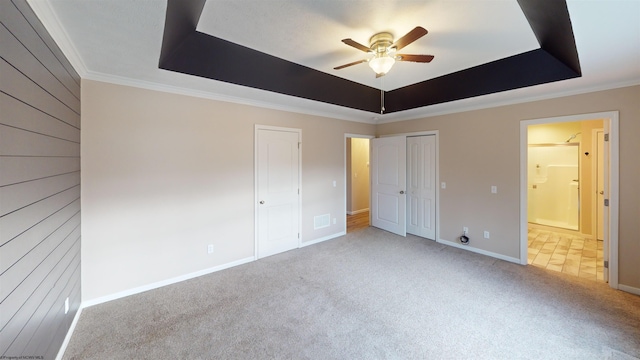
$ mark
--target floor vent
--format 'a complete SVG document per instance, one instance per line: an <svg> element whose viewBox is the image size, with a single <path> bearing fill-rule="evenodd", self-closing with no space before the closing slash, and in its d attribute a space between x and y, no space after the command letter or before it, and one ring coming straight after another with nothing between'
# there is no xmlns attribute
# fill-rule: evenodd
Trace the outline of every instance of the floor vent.
<svg viewBox="0 0 640 360"><path fill-rule="evenodd" d="M319 215L314 217L314 229L318 229L328 227L330 224L330 214L326 214L322 215Z"/></svg>

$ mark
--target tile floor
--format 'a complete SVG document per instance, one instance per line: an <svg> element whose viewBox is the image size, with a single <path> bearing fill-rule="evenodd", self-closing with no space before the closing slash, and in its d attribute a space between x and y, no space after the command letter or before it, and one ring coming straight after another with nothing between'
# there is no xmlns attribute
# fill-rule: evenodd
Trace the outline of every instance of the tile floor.
<svg viewBox="0 0 640 360"><path fill-rule="evenodd" d="M529 226L528 233L528 263L532 265L544 268L548 270L556 271L598 281L603 281L603 242L598 240L541 229Z"/></svg>

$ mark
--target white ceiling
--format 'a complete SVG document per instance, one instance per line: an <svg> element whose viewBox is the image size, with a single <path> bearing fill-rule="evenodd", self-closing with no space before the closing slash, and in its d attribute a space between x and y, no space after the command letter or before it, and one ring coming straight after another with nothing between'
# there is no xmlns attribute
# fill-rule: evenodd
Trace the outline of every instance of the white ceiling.
<svg viewBox="0 0 640 360"><path fill-rule="evenodd" d="M207 0L197 30L287 60L375 88L390 90L538 48L538 44L516 0L431 0L427 1L393 0L323 0ZM364 122L385 122L617 87L640 83L640 0L567 0L583 74L581 78L568 80L389 114L381 115L162 70L158 66L167 0L28 0L82 77L231 101ZM429 64L398 62L386 76L377 79L366 63L335 71L333 67L364 58L368 55L344 44L339 40L348 37L368 46L370 36L381 31L390 31L397 39L416 26L425 27L430 33L403 49L402 53L435 55L435 59Z"/></svg>

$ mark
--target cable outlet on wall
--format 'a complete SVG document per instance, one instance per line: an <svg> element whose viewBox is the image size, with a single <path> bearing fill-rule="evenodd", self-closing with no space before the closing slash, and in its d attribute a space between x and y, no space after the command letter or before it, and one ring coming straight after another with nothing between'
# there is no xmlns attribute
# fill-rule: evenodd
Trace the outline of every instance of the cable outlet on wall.
<svg viewBox="0 0 640 360"><path fill-rule="evenodd" d="M490 234L489 231L484 231L483 233L483 237L486 239L489 239L490 238Z"/></svg>
<svg viewBox="0 0 640 360"><path fill-rule="evenodd" d="M209 244L207 248L207 252L208 254L212 254L214 251L214 246L213 244Z"/></svg>

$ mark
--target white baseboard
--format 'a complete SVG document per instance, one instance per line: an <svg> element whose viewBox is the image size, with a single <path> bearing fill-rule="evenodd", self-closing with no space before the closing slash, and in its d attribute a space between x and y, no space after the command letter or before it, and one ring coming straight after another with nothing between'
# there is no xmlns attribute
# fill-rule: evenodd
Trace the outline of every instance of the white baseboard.
<svg viewBox="0 0 640 360"><path fill-rule="evenodd" d="M355 215L361 213L366 212L370 210L369 208L364 208L366 209L362 209L353 211L347 211L347 214L350 215Z"/></svg>
<svg viewBox="0 0 640 360"><path fill-rule="evenodd" d="M636 295L640 295L640 288L633 287L625 285L619 284L618 285L618 289L622 291L628 292Z"/></svg>
<svg viewBox="0 0 640 360"><path fill-rule="evenodd" d="M82 304L81 304L78 309L76 313L69 329L59 350L55 359L57 360L61 360L62 359L68 345L79 319L83 308Z"/></svg>
<svg viewBox="0 0 640 360"><path fill-rule="evenodd" d="M342 232L330 235L317 239L307 242L303 242L300 246L300 247L304 247L315 244L325 241L333 239L341 236L346 235L346 231L342 231Z"/></svg>
<svg viewBox="0 0 640 360"><path fill-rule="evenodd" d="M128 296L144 292L190 279L226 269L254 261L255 257L248 257L239 260L195 272L157 282L142 286L123 291L109 295L86 301L83 301L82 306L84 308L107 302Z"/></svg>
<svg viewBox="0 0 640 360"><path fill-rule="evenodd" d="M488 251L472 247L447 240L440 239L436 242L450 246L462 249L484 255L506 261L518 264L521 264L520 259L503 255L501 254Z"/></svg>

